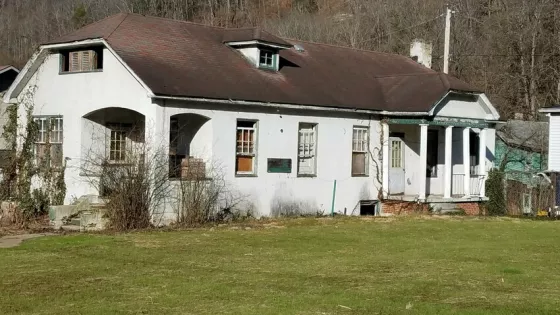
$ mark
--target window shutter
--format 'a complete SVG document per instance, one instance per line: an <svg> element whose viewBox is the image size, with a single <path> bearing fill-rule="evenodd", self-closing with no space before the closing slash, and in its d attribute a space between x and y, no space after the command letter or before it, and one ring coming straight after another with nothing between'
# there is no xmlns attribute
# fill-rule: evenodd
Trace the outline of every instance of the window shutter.
<svg viewBox="0 0 560 315"><path fill-rule="evenodd" d="M80 66L80 52L71 52L70 54L69 67L69 71L71 72L75 72L80 71L81 67Z"/></svg>
<svg viewBox="0 0 560 315"><path fill-rule="evenodd" d="M65 55L61 53L60 56L60 72L65 72L69 70L66 67L66 57Z"/></svg>
<svg viewBox="0 0 560 315"><path fill-rule="evenodd" d="M92 51L82 51L81 62L81 71L88 71L92 70L91 65L92 67L92 60L91 62L92 55Z"/></svg>
<svg viewBox="0 0 560 315"><path fill-rule="evenodd" d="M95 70L99 69L98 54L96 51L92 51L92 59L91 57L92 62L92 66L91 70Z"/></svg>

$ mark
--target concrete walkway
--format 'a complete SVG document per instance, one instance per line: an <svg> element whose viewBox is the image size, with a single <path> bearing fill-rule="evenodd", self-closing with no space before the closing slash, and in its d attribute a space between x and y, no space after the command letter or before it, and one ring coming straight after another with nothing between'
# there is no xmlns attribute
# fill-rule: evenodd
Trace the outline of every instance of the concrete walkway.
<svg viewBox="0 0 560 315"><path fill-rule="evenodd" d="M13 235L5 236L0 238L0 249L3 248L9 248L18 246L24 241L30 239L47 236L54 235L56 234L52 233L42 233L40 234L29 234Z"/></svg>

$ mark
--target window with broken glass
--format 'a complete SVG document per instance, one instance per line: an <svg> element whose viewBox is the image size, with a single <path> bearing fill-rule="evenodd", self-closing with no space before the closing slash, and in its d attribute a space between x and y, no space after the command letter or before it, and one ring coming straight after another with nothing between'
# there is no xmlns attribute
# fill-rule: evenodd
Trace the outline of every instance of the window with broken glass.
<svg viewBox="0 0 560 315"><path fill-rule="evenodd" d="M42 116L33 118L37 128L37 138L34 150L37 165L46 163L48 158L50 160L49 164L53 167L61 167L63 162L63 118L60 116Z"/></svg>
<svg viewBox="0 0 560 315"><path fill-rule="evenodd" d="M368 174L368 160L369 138L369 128L365 127L353 127L352 146L352 176L364 176Z"/></svg>
<svg viewBox="0 0 560 315"><path fill-rule="evenodd" d="M252 175L256 174L255 168L256 164L257 149L256 148L256 141L257 121L238 120L237 122L236 147L236 174L243 175Z"/></svg>

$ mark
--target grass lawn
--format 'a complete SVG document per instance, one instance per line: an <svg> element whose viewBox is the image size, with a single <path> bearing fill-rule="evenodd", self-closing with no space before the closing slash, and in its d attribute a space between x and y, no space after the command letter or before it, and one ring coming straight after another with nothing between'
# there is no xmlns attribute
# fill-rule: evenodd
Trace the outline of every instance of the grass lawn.
<svg viewBox="0 0 560 315"><path fill-rule="evenodd" d="M249 229L225 227L187 231L157 231L112 235L75 235L47 237L28 241L18 248L0 249L0 314L523 314L560 314L560 222L505 219L429 218L407 218L368 220L355 219L297 219Z"/></svg>

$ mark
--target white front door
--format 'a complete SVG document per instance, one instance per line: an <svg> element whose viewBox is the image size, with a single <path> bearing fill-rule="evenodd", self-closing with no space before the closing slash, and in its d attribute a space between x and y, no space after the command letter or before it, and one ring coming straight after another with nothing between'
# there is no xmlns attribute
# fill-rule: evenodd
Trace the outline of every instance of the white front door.
<svg viewBox="0 0 560 315"><path fill-rule="evenodd" d="M389 194L404 194L405 182L404 155L404 148L405 148L403 139L399 137L389 137L389 146L390 150L389 159Z"/></svg>

